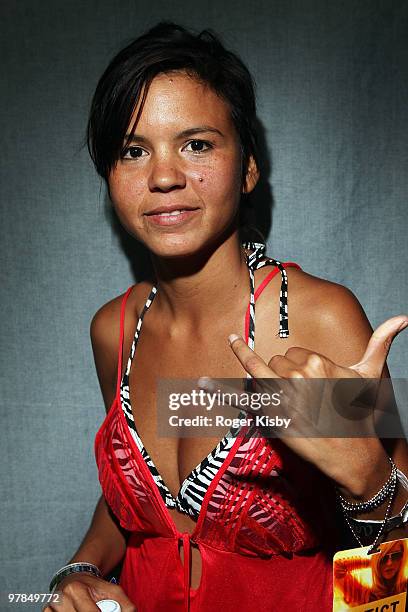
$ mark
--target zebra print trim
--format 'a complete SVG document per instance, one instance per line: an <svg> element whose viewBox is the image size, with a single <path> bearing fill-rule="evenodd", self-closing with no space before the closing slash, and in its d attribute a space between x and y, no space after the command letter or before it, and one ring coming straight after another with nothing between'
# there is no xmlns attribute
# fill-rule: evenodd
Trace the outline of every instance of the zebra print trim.
<svg viewBox="0 0 408 612"><path fill-rule="evenodd" d="M151 305L158 289L153 286L140 315L137 325L125 371L121 383L120 390L121 404L131 434L142 456L150 471L165 504L169 508L175 508L197 520L205 494L212 480L220 468L235 440L236 436L241 428L231 428L212 451L193 469L183 482L176 497L172 495L145 447L137 431L132 412L130 400L129 376L141 330L144 316ZM283 338L289 335L287 311L287 278L285 269L279 261L265 256L266 245L262 243L246 242L241 245L247 249L251 249L251 253L246 255L246 262L249 270L250 288L250 301L248 346L253 350L255 345L255 291L254 270L267 265L277 266L281 270L282 280L280 295L280 329L277 335ZM251 375L247 374L247 390L251 389ZM245 411L241 411L239 417L245 416Z"/></svg>
<svg viewBox="0 0 408 612"><path fill-rule="evenodd" d="M270 265L277 266L281 273L282 280L280 290L279 313L279 332L275 335L284 338L289 337L288 316L288 304L287 300L288 294L288 283L286 270L280 261L274 259L266 256L266 245L263 243L249 242L245 242L241 245L247 249L252 249L253 252L249 255L247 255L247 263L250 270L258 269L266 265ZM250 326L252 317L250 312ZM254 311L254 304L253 306L253 313Z"/></svg>

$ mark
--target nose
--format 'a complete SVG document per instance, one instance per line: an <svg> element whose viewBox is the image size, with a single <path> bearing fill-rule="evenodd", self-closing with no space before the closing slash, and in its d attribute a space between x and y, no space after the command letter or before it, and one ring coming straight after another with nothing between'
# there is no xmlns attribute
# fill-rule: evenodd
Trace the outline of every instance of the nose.
<svg viewBox="0 0 408 612"><path fill-rule="evenodd" d="M173 156L169 157L164 157L158 158L152 162L151 171L149 177L149 188L151 192L158 191L167 192L175 189L184 188L186 184L186 178L184 173L179 166L178 161Z"/></svg>

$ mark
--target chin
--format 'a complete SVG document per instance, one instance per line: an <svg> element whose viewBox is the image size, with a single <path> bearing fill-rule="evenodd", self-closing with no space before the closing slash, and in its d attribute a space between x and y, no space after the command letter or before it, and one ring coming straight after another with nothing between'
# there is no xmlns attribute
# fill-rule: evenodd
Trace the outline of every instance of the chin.
<svg viewBox="0 0 408 612"><path fill-rule="evenodd" d="M388 581L392 580L396 577L397 571L395 571L388 573L384 573L383 575L384 579L388 580Z"/></svg>
<svg viewBox="0 0 408 612"><path fill-rule="evenodd" d="M158 235L151 235L145 236L144 244L155 256L168 258L175 257L187 257L206 253L209 253L216 248L220 241L220 237L218 232L211 233L200 231L194 231L183 233L162 233Z"/></svg>
<svg viewBox="0 0 408 612"><path fill-rule="evenodd" d="M234 230L234 224L226 222L223 223L221 219L217 227L197 228L193 228L189 231L180 231L144 232L139 238L150 252L153 256L167 258L191 257L209 255L221 244L225 241Z"/></svg>
<svg viewBox="0 0 408 612"><path fill-rule="evenodd" d="M204 246L200 240L189 240L177 237L169 237L167 238L163 236L159 241L146 241L145 245L155 257L172 258L187 257L196 255L202 250Z"/></svg>

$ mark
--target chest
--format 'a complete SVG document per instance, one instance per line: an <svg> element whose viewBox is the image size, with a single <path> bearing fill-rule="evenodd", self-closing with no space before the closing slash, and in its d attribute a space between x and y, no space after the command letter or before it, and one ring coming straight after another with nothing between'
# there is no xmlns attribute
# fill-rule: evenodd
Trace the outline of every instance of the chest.
<svg viewBox="0 0 408 612"><path fill-rule="evenodd" d="M198 379L201 375L216 378L246 378L246 371L231 349L228 343L228 335L234 331L245 336L244 315L239 313L224 322L220 322L204 335L194 334L182 334L176 339L167 332L158 333L156 326L145 322L137 344L129 375L129 392L131 408L139 437L171 494L176 497L184 480L199 463L212 451L227 432L229 427L218 427L216 436L208 434L203 437L165 437L158 435L158 428L169 415L168 407L161 400L159 403L158 385L163 383L165 379ZM291 338L283 339L276 337L276 329L270 325L271 317L256 313L255 349L258 355L267 362L275 354L282 354L300 339L294 333ZM124 347L128 354L132 340L128 339L128 347Z"/></svg>

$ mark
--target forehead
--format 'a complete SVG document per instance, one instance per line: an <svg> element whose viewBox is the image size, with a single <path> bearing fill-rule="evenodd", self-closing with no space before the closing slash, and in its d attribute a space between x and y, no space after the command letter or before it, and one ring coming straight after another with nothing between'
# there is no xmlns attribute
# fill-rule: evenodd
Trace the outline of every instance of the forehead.
<svg viewBox="0 0 408 612"><path fill-rule="evenodd" d="M398 551L403 551L403 547L402 543L397 541L397 542L388 548L388 550L386 550L385 554L389 554Z"/></svg>
<svg viewBox="0 0 408 612"><path fill-rule="evenodd" d="M398 551L403 550L403 546L401 542L397 542L392 546L391 551Z"/></svg>
<svg viewBox="0 0 408 612"><path fill-rule="evenodd" d="M143 129L158 128L170 130L205 125L210 125L218 128L222 131L235 130L229 105L206 83L201 82L196 78L183 72L160 73L155 77L149 87L137 128L138 133ZM132 126L140 106L140 101L133 115L130 123Z"/></svg>

